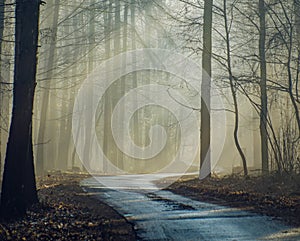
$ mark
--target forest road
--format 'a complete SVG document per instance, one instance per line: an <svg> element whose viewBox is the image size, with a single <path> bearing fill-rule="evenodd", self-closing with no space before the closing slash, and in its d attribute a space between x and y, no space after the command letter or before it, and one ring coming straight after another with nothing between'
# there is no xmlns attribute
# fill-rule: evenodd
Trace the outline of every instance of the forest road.
<svg viewBox="0 0 300 241"><path fill-rule="evenodd" d="M150 174L148 175L131 175L109 176L99 176L83 180L81 184L85 191L92 193L96 193L97 198L111 206L133 224L137 235L137 240L202 240L215 241L234 240L238 241L243 240L300 240L300 234L299 229L294 229L285 225L277 220L273 220L271 217L263 216L234 208L226 207L197 201L178 195L174 194L170 191L160 190L151 182L158 178ZM172 174L161 175L161 177L173 176Z"/></svg>

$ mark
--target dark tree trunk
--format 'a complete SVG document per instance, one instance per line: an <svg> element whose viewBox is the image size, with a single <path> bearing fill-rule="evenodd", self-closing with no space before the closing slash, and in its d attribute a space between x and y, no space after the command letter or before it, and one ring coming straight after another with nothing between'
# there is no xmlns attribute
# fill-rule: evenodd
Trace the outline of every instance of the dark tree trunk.
<svg viewBox="0 0 300 241"><path fill-rule="evenodd" d="M267 103L267 86L266 88L267 75L266 56L265 52L266 24L265 17L266 13L265 6L265 0L259 0L259 6L258 4L259 12L260 23L259 42L259 46L260 68L260 75L261 81L260 79L261 101L260 123L261 143L261 150L262 166L262 170L263 174L267 174L269 172L268 149L268 144L267 121L268 110Z"/></svg>
<svg viewBox="0 0 300 241"><path fill-rule="evenodd" d="M202 64L202 68L203 74L202 74L201 97L201 122L200 139L201 143L200 156L200 178L208 176L211 172L210 139L210 85L211 69L212 47L212 12L213 0L205 0L204 5L204 13L203 36L203 43Z"/></svg>
<svg viewBox="0 0 300 241"><path fill-rule="evenodd" d="M1 82L3 78L2 73L2 44L4 28L4 0L0 0L0 81ZM4 101L3 94L3 90L1 84L0 82L0 116L1 117L3 113L3 99ZM2 129L0 126L0 172L1 174L2 164Z"/></svg>
<svg viewBox="0 0 300 241"><path fill-rule="evenodd" d="M36 86L36 75L38 30L39 14L39 1L35 0L18 0L16 1L15 56L14 83L12 118L5 162L2 187L1 204L0 208L2 217L7 218L11 218L21 216L25 214L27 208L38 201L36 189L34 167L33 161L32 138L32 116L35 86Z"/></svg>
<svg viewBox="0 0 300 241"><path fill-rule="evenodd" d="M300 66L300 0L294 0L294 4L295 20L296 33L297 45L298 56L297 61L297 71L295 87L296 91L296 98L298 102L300 101L299 96L299 84Z"/></svg>
<svg viewBox="0 0 300 241"><path fill-rule="evenodd" d="M5 1L4 0L0 0L0 77L1 75L1 65L2 55L1 57L2 51L2 42L3 38L4 26L4 5Z"/></svg>
<svg viewBox="0 0 300 241"><path fill-rule="evenodd" d="M298 127L298 131L300 131L300 123L299 102L299 84L300 64L300 0L294 0L294 8L295 18L296 38L296 44L298 53L297 54L297 72L295 80L295 94L294 96L293 86L294 84L292 78L291 68L291 64L293 52L292 46L293 44L293 35L290 36L290 42L291 46L289 52L289 64L288 62L289 70L288 74L289 76L289 93L292 104L295 110L295 114L296 120Z"/></svg>

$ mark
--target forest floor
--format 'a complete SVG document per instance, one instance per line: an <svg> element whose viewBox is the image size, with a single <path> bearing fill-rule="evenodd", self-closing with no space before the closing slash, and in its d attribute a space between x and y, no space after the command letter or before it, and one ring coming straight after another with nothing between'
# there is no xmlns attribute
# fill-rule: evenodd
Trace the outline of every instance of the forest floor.
<svg viewBox="0 0 300 241"><path fill-rule="evenodd" d="M220 205L235 207L255 212L261 214L270 216L283 221L287 224L300 228L300 175L284 177L280 177L271 175L266 177L250 177L246 178L232 175L227 177L219 178L214 178L214 177L203 180L190 176L185 176L178 180L166 189L173 192L196 200L213 203Z"/></svg>
<svg viewBox="0 0 300 241"><path fill-rule="evenodd" d="M129 223L113 209L95 198L92 194L88 196L78 184L82 179L90 177L90 175L58 173L50 174L43 178L38 178L37 183L40 204L28 211L25 218L9 222L0 222L0 240L14 240L12 241L22 240L85 240L89 241L94 240L135 240L135 234L133 230L133 226Z"/></svg>
<svg viewBox="0 0 300 241"><path fill-rule="evenodd" d="M81 174L58 173L51 173L43 178L38 178L37 182L38 192L40 203L28 212L25 218L9 222L0 222L0 240L85 240L89 241L94 240L136 240L132 224L130 223L113 209L96 198L91 194L89 195L83 191L79 184L82 179L90 177L89 175ZM222 178L209 178L201 181L194 176L185 176L176 181L167 189L175 193L201 201L239 208L274 217L274 219L279 219L290 225L300 228L300 176L278 177L271 175L267 177L253 177L245 178L237 176L230 176Z"/></svg>

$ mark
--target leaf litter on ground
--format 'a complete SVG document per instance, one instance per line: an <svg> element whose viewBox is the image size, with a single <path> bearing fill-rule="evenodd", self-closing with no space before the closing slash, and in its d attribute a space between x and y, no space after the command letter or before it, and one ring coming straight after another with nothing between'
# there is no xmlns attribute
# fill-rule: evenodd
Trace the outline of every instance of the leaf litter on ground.
<svg viewBox="0 0 300 241"><path fill-rule="evenodd" d="M300 227L300 174L295 174L293 175L280 176L276 175L269 175L264 177L258 176L251 176L246 178L238 175L232 175L220 178L218 177L213 177L202 180L194 176L187 176L180 179L175 182L170 186L167 189L178 194L190 197L196 200L220 204L227 206L237 207L243 209L270 216L283 221L288 224L296 227Z"/></svg>
<svg viewBox="0 0 300 241"><path fill-rule="evenodd" d="M90 176L83 174L76 174L55 172L37 180L38 192L40 203L28 210L26 217L16 220L8 222L0 221L0 240L10 240L14 241L31 240L56 240L60 241L79 240L89 241L96 240L135 240L135 236L133 226L113 209L95 198L93 195L87 195L79 185L79 181Z"/></svg>

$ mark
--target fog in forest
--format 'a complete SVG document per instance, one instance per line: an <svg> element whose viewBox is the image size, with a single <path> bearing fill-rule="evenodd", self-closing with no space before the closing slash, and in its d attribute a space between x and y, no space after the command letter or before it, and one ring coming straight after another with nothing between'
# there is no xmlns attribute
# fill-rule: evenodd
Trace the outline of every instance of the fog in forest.
<svg viewBox="0 0 300 241"><path fill-rule="evenodd" d="M200 162L201 102L201 85L203 77L203 1L159 0L149 1L145 0L67 1L52 0L41 6L40 16L37 79L33 117L33 146L36 174L40 175L48 171L58 170L104 174L173 172L199 172ZM214 1L212 25L211 118L210 164L213 176L244 172L243 154L249 174L258 174L262 171L261 126L262 107L261 76L262 64L260 40L261 30L256 1L228 1ZM299 172L300 164L299 114L300 18L292 1L273 1L266 13L265 55L266 73L267 122L268 169L272 171ZM1 82L6 83L1 85L1 171L3 169L12 105L12 87L14 60L14 34L13 6L6 0L1 58ZM238 136L234 140L234 130Z"/></svg>

